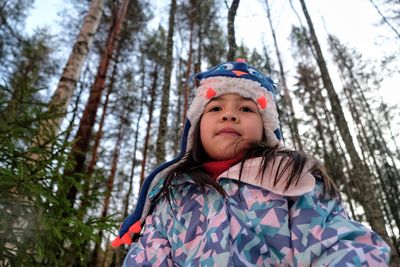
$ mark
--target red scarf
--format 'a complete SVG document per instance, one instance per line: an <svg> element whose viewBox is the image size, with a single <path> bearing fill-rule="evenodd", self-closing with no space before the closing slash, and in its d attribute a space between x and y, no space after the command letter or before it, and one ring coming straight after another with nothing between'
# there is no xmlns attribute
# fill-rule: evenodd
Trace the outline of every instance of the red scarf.
<svg viewBox="0 0 400 267"><path fill-rule="evenodd" d="M220 161L207 162L202 165L205 171L206 171L215 181L217 177L228 169L235 164L241 160L238 158L234 158L232 159Z"/></svg>

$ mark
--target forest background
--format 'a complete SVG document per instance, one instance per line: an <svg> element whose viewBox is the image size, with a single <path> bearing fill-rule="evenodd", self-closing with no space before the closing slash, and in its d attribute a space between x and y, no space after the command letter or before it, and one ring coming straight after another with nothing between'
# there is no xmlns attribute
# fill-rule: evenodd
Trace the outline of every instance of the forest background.
<svg viewBox="0 0 400 267"><path fill-rule="evenodd" d="M156 4L146 0L112 0L68 1L56 20L34 29L31 16L35 0L0 0L0 193L0 266L120 266L127 248L113 249L109 246L120 223L135 207L136 199L144 178L155 166L178 153L181 128L195 88L191 76L220 62L242 58L274 79L279 85L278 105L285 141L288 147L301 150L322 160L328 172L339 187L350 216L370 226L392 246L392 266L399 264L400 246L400 168L398 87L400 67L400 2L395 0L359 0L363 7L341 5L339 1L329 1L341 7L330 11L336 13L337 21L323 19L333 15L325 12L320 1L310 0L275 1L269 0L258 1L172 0ZM349 42L348 36L365 34L360 42ZM346 21L344 13L354 13L353 21ZM349 25L347 30L337 30L337 24ZM55 15L42 13L43 21Z"/></svg>

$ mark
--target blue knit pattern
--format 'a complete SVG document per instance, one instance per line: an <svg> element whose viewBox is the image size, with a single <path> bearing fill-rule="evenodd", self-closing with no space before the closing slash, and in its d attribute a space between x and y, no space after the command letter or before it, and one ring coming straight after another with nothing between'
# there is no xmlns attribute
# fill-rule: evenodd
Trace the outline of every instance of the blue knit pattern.
<svg viewBox="0 0 400 267"><path fill-rule="evenodd" d="M238 77L251 80L260 83L261 86L266 89L274 95L276 95L276 88L273 81L268 77L264 75L256 69L250 66L245 62L227 62L218 65L210 70L196 74L195 77L199 81L207 78L220 76L238 78ZM243 72L240 76L236 73Z"/></svg>

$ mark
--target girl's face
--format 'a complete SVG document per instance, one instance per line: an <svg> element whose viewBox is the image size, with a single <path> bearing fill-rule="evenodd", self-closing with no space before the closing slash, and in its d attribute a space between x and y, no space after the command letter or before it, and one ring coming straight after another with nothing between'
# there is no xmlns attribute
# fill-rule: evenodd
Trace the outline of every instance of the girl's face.
<svg viewBox="0 0 400 267"><path fill-rule="evenodd" d="M263 136L263 122L256 103L250 100L236 94L225 94L210 101L205 108L200 124L200 138L205 151L212 160L228 160L240 154L248 145L251 141L261 141Z"/></svg>

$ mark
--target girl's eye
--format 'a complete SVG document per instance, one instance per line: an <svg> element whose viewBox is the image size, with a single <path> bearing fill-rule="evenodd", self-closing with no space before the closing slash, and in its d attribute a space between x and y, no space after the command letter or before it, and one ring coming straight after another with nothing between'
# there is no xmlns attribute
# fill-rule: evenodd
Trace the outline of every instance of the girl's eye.
<svg viewBox="0 0 400 267"><path fill-rule="evenodd" d="M212 112L221 111L221 107L217 106L213 106L215 107L212 107L207 111Z"/></svg>
<svg viewBox="0 0 400 267"><path fill-rule="evenodd" d="M254 112L252 108L248 107L244 106L246 107L242 107L241 110L241 111L246 112L252 112L250 113Z"/></svg>

